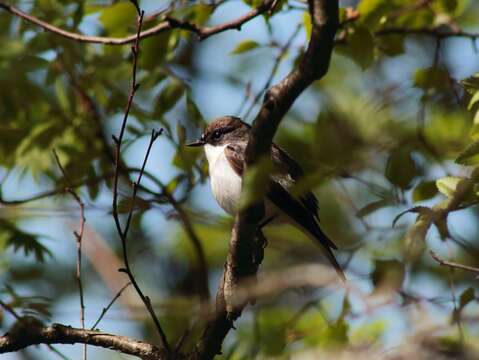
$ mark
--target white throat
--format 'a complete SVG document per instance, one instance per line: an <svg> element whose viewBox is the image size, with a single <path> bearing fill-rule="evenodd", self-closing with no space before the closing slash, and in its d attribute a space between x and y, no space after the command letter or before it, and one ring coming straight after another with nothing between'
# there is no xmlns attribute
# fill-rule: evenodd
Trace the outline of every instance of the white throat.
<svg viewBox="0 0 479 360"><path fill-rule="evenodd" d="M228 144L219 146L214 146L210 144L205 144L204 147L205 152L209 165L210 169L213 168L217 161L219 157L223 155L224 154L224 150Z"/></svg>
<svg viewBox="0 0 479 360"><path fill-rule="evenodd" d="M209 164L209 171L212 191L215 198L219 205L229 214L235 214L241 194L241 177L234 171L225 155L224 151L227 145L215 146L208 144L204 146L206 156Z"/></svg>

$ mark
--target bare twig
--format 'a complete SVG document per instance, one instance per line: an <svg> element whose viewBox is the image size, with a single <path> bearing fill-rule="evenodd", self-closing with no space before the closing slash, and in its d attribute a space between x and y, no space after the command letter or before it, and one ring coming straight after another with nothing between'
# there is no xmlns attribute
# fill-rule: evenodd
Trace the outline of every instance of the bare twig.
<svg viewBox="0 0 479 360"><path fill-rule="evenodd" d="M183 29L195 33L199 40L203 40L213 35L232 29L241 30L242 25L246 23L269 10L274 3L274 0L265 0L262 4L236 19L225 23L210 27L199 27L191 23L170 18L154 26L147 30L140 32L139 37L141 39L156 35L174 29ZM137 34L133 34L122 38L95 36L89 36L64 30L24 12L0 0L0 7L10 13L42 28L47 31L75 41L87 43L95 43L107 45L123 45L136 42Z"/></svg>
<svg viewBox="0 0 479 360"><path fill-rule="evenodd" d="M438 256L434 251L430 250L430 253L431 257L441 265L459 269L467 271L473 272L479 275L479 268L458 263L445 260Z"/></svg>
<svg viewBox="0 0 479 360"><path fill-rule="evenodd" d="M64 186L53 189L45 191L22 199L7 200L0 198L0 204L9 206L12 205L19 205L43 199L67 192ZM113 176L113 172L89 178L85 180L70 183L70 188L73 189L86 185L92 185L96 184Z"/></svg>
<svg viewBox="0 0 479 360"><path fill-rule="evenodd" d="M12 307L1 300L0 301L0 307L1 307L6 311L12 315L16 320L19 320L21 317Z"/></svg>
<svg viewBox="0 0 479 360"><path fill-rule="evenodd" d="M402 27L388 27L375 32L375 35L380 36L393 34L416 35L424 35L431 36L436 38L443 39L453 37L459 37L468 38L474 40L479 38L479 33L465 31L461 29L448 29L443 30L442 28L434 27L422 27L418 28Z"/></svg>
<svg viewBox="0 0 479 360"><path fill-rule="evenodd" d="M143 303L153 321L160 336L162 348L168 353L170 353L170 347L166 336L151 304L149 297L143 294L132 272L129 262L127 248L127 237L134 209L134 206L131 207L123 229L121 224L118 209L118 186L120 169L121 147L129 114L135 94L139 86L136 81L137 64L138 64L140 36L144 12L140 10L137 1L132 1L137 11L137 32L135 41L132 47L133 60L132 71L132 81L119 136L119 137L112 136L115 143L115 172L113 184L113 197L112 204L114 221L121 241L124 266L119 271L126 273L129 279ZM162 128L160 131L152 130L149 143L137 181L133 183L132 203L134 204L136 199L137 193L147 161L153 144L162 132Z"/></svg>
<svg viewBox="0 0 479 360"><path fill-rule="evenodd" d="M64 168L63 167L55 150L53 150L53 154L57 163L57 164L61 171L66 184L66 191L71 194L71 195L78 204L80 209L80 227L79 231L73 231L76 241L76 248L77 252L76 257L76 279L79 292L80 304L80 320L82 329L85 329L85 308L83 291L83 287L81 277L81 268L82 258L81 254L82 240L84 232L85 224L86 220L85 215L85 209L84 204L80 197L73 189L70 184L68 177ZM87 356L87 347L85 343L83 350L83 359L86 360Z"/></svg>
<svg viewBox="0 0 479 360"><path fill-rule="evenodd" d="M103 318L104 316L115 302L122 294L125 289L132 284L131 283L130 281L123 286L109 303L106 307L102 309L102 311L100 315L93 325L90 329L91 330L95 330L100 322Z"/></svg>

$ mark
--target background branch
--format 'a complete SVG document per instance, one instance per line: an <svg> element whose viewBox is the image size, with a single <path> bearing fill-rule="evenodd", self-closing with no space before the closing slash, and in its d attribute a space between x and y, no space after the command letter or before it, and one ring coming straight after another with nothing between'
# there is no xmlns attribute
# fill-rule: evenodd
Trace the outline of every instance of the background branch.
<svg viewBox="0 0 479 360"><path fill-rule="evenodd" d="M139 341L123 336L114 335L91 330L79 329L59 324L55 324L45 327L31 319L27 318L19 321L11 331L0 338L0 353L4 353L16 351L23 349L29 346L41 344L70 344L81 343L110 349L122 352L122 353L136 356L142 359L148 360L167 359L165 352L159 348L151 344Z"/></svg>
<svg viewBox="0 0 479 360"><path fill-rule="evenodd" d="M275 0L266 0L256 8L251 10L244 15L234 20L210 27L199 27L191 23L170 18L156 25L151 28L140 32L139 37L141 39L156 35L174 29L183 29L194 33L198 36L199 40L203 40L213 35L232 29L241 30L242 25L271 9L274 4ZM123 45L136 42L137 34L132 34L122 38L84 35L68 31L57 27L47 22L41 20L18 9L0 0L0 8L10 13L42 28L45 30L71 40L87 43L94 43L108 45Z"/></svg>
<svg viewBox="0 0 479 360"><path fill-rule="evenodd" d="M62 173L67 186L66 189L71 195L78 204L80 209L80 228L78 232L76 231L73 232L76 240L76 279L79 292L80 306L80 321L82 329L85 329L85 306L84 301L83 288L81 276L82 258L82 240L84 232L86 219L85 216L85 207L83 202L80 197L73 189L70 185L70 182L66 173L55 150L53 150L53 154L55 158L56 162ZM87 356L87 348L85 343L83 350L83 359L86 360Z"/></svg>

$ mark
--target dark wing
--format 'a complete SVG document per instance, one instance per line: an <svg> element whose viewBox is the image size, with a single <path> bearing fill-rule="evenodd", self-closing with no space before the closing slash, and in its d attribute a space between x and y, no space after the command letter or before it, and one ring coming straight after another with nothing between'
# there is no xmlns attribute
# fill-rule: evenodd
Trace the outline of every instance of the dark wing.
<svg viewBox="0 0 479 360"><path fill-rule="evenodd" d="M272 157L274 162L281 165L279 166L285 167L283 171L290 175L294 183L300 179L304 176L304 172L296 161L290 157L288 153L275 144L273 144L272 149ZM310 191L309 191L299 197L299 201L313 214L317 221L319 221L319 213L318 215L319 208L318 201L314 194Z"/></svg>
<svg viewBox="0 0 479 360"><path fill-rule="evenodd" d="M288 190L293 186L295 182L303 176L303 172L299 165L285 152L273 144L272 151L272 157L276 172L272 177L268 190L267 197L273 203L317 239L325 254L335 268L339 275L344 279L344 275L340 266L332 253L331 248L337 249L337 247L322 231L319 226L318 209L318 203L316 197L310 192L298 199L291 195ZM244 167L244 154L247 143L241 143L237 144L230 144L225 149L225 154L229 163L238 175L242 175Z"/></svg>

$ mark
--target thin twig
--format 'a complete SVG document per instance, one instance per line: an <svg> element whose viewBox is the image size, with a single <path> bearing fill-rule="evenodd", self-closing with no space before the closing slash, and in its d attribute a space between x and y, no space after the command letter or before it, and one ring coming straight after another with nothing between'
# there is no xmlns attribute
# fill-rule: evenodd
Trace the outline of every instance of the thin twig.
<svg viewBox="0 0 479 360"><path fill-rule="evenodd" d="M453 313L458 315L453 317L453 319L457 326L459 334L460 342L463 346L464 342L464 334L460 316L459 309L458 301L456 291L456 286L454 280L455 268L449 266L449 285L451 290L451 294L453 306ZM448 253L448 257L451 258L452 256L452 251L449 243L447 242L445 243Z"/></svg>
<svg viewBox="0 0 479 360"><path fill-rule="evenodd" d="M92 330L96 329L98 325L108 311L115 302L122 294L125 289L132 284L130 283L132 282L128 282L120 289L114 297L104 309L103 307L101 314L90 329L91 330Z"/></svg>
<svg viewBox="0 0 479 360"><path fill-rule="evenodd" d="M76 240L76 248L77 252L76 257L76 277L77 285L79 290L80 304L80 320L82 329L85 329L85 307L84 300L83 287L81 277L81 268L82 258L81 254L82 240L84 232L85 224L86 220L85 215L85 209L84 204L79 195L75 192L71 186L66 172L60 161L58 155L53 148L53 154L55 158L57 164L61 171L63 175L64 180L66 184L66 191L71 194L71 195L78 204L80 209L80 228L78 232L76 231L73 232ZM87 346L88 345L84 344L83 351L83 360L87 360Z"/></svg>
<svg viewBox="0 0 479 360"><path fill-rule="evenodd" d="M418 28L402 27L388 27L375 32L375 35L380 36L393 34L416 35L425 35L432 36L436 38L443 39L453 37L461 37L468 38L474 40L479 38L479 33L472 32L468 32L461 29L457 29L443 30L437 27L422 27Z"/></svg>
<svg viewBox="0 0 479 360"><path fill-rule="evenodd" d="M473 272L479 275L479 268L458 263L445 260L438 256L434 251L430 250L430 254L433 259L441 265L464 270L467 271Z"/></svg>
<svg viewBox="0 0 479 360"><path fill-rule="evenodd" d="M118 233L121 241L124 266L120 271L126 273L129 279L146 308L152 319L160 336L162 348L168 353L170 353L169 343L156 314L151 304L149 297L143 294L133 274L128 260L127 243L127 238L128 232L131 222L134 206L131 206L124 228L123 229L120 221L118 209L118 186L120 169L121 147L129 114L135 94L139 87L136 80L137 67L140 49L139 44L144 12L139 7L137 2L132 0L132 2L137 10L137 31L136 38L131 50L133 55L132 76L132 80L129 94L120 131L119 137L112 136L115 143L115 171L113 185L113 197L112 202L113 216ZM160 131L152 130L149 144L137 180L133 185L132 204L134 204L136 199L137 193L146 164L153 144L162 132L162 128Z"/></svg>
<svg viewBox="0 0 479 360"><path fill-rule="evenodd" d="M12 315L16 320L20 320L21 317L12 307L1 300L0 301L0 307L1 307L6 311Z"/></svg>
<svg viewBox="0 0 479 360"><path fill-rule="evenodd" d="M295 30L290 37L286 42L280 49L279 53L275 59L272 69L265 83L259 92L258 92L250 106L243 117L245 119L247 119L249 115L259 101L266 90L271 86L272 82L281 62L291 46L293 41L299 33L302 28L302 25L298 25Z"/></svg>

